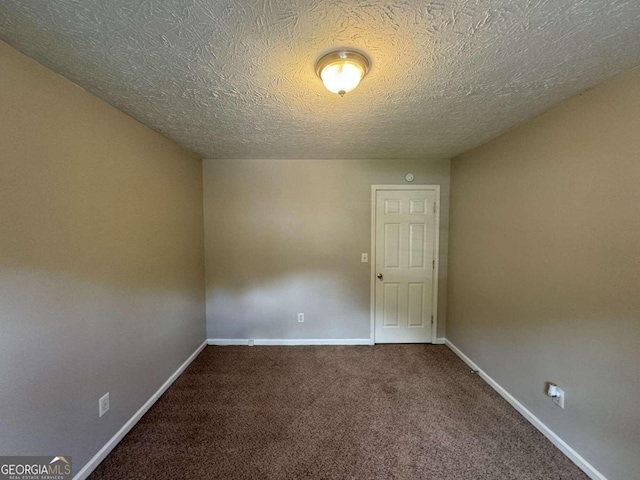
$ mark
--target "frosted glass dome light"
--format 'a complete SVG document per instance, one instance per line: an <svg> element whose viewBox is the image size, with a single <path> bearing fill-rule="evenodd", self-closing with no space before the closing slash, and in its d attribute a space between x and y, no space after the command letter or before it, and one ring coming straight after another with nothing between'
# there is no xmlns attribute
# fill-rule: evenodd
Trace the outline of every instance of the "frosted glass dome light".
<svg viewBox="0 0 640 480"><path fill-rule="evenodd" d="M369 69L369 60L363 55L357 52L350 50L337 50L327 54L320 58L316 64L316 73L322 80L326 88L331 92L336 93L342 96L356 88Z"/></svg>

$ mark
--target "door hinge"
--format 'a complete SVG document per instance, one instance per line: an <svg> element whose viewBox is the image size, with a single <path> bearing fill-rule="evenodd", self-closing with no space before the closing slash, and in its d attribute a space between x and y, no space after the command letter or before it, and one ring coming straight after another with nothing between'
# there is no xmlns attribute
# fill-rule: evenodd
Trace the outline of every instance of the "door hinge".
<svg viewBox="0 0 640 480"><path fill-rule="evenodd" d="M435 269L435 260L432 260L432 269Z"/></svg>
<svg viewBox="0 0 640 480"><path fill-rule="evenodd" d="M434 318L432 314L431 319L431 324L435 323L434 322Z"/></svg>
<svg viewBox="0 0 640 480"><path fill-rule="evenodd" d="M436 212L436 205L437 205L434 201L433 210L434 215Z"/></svg>

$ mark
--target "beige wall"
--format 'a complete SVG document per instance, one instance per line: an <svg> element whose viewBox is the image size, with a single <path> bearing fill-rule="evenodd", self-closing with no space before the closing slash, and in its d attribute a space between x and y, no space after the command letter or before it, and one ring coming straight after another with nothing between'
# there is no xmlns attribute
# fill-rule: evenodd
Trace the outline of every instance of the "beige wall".
<svg viewBox="0 0 640 480"><path fill-rule="evenodd" d="M0 41L0 424L0 455L71 455L76 473L141 406L205 339L205 326L201 162L185 150L35 62ZM98 419L98 398L109 390L112 410Z"/></svg>
<svg viewBox="0 0 640 480"><path fill-rule="evenodd" d="M449 297L447 337L610 480L640 478L640 241L640 68L575 97L505 135L452 161ZM544 393L545 382L555 382L566 391L566 410L558 409Z"/></svg>
<svg viewBox="0 0 640 480"><path fill-rule="evenodd" d="M371 240L371 184L406 184L404 177L409 171L415 174L415 184L441 184L441 236L438 327L439 336L443 336L445 327L449 160L205 160L204 165L208 336L212 338L253 339L368 339L370 335L370 263L361 264L360 253L369 252ZM297 312L305 312L305 323L297 323Z"/></svg>

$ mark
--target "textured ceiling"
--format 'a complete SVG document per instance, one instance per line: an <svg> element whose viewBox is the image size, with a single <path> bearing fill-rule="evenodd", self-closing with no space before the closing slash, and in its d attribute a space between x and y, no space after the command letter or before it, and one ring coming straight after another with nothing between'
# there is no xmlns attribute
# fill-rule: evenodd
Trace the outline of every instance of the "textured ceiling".
<svg viewBox="0 0 640 480"><path fill-rule="evenodd" d="M450 157L479 144L541 112L562 99L640 63L640 0L465 0L415 1L227 0L0 0L0 38L149 126L208 158L409 158ZM353 46L369 53L373 68L356 90L342 98L326 91L314 72L314 62L322 52L341 46Z"/></svg>

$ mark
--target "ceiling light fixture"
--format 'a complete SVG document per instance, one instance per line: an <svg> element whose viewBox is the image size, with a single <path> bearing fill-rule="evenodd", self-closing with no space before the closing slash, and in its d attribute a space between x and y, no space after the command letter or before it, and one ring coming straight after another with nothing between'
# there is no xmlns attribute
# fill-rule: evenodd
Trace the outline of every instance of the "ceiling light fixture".
<svg viewBox="0 0 640 480"><path fill-rule="evenodd" d="M322 80L327 89L342 96L356 88L369 69L369 59L364 55L356 51L347 49L340 49L331 52L321 57L316 63L316 73Z"/></svg>

